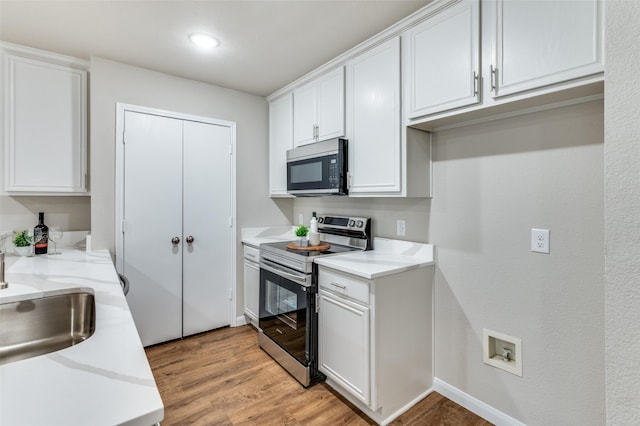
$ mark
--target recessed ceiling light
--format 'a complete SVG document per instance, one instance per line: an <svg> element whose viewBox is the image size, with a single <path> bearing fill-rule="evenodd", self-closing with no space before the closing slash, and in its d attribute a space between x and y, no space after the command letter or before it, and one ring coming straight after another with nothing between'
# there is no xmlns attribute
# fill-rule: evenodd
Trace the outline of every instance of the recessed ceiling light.
<svg viewBox="0 0 640 426"><path fill-rule="evenodd" d="M220 41L210 35L203 33L194 33L189 36L190 41L200 48L212 49L217 47L220 45Z"/></svg>

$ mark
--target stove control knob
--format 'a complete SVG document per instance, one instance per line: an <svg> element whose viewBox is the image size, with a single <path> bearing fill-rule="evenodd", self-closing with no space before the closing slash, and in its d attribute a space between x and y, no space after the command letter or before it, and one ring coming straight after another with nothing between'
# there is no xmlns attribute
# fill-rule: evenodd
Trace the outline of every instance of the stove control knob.
<svg viewBox="0 0 640 426"><path fill-rule="evenodd" d="M324 222L324 218L322 217L318 217L317 219L318 223L322 223Z"/></svg>
<svg viewBox="0 0 640 426"><path fill-rule="evenodd" d="M358 228L362 228L364 224L365 223L361 220L358 220L357 222L357 226Z"/></svg>
<svg viewBox="0 0 640 426"><path fill-rule="evenodd" d="M348 225L349 227L353 227L355 226L355 222L354 220L350 220Z"/></svg>

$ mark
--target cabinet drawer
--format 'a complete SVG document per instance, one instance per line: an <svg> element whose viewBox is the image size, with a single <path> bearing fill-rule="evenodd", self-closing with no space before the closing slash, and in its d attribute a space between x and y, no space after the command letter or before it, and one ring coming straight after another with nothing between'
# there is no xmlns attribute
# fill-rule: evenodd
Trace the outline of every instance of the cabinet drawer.
<svg viewBox="0 0 640 426"><path fill-rule="evenodd" d="M369 306L369 282L360 280L326 269L320 269L318 280L320 288L345 296L363 303Z"/></svg>
<svg viewBox="0 0 640 426"><path fill-rule="evenodd" d="M244 252L243 257L248 260L255 262L259 262L259 249L246 245L244 245Z"/></svg>

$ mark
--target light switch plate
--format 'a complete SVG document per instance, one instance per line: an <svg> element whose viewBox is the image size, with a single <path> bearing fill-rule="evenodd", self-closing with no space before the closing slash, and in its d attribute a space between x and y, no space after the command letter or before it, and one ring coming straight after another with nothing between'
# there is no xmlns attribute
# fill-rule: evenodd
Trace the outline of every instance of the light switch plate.
<svg viewBox="0 0 640 426"><path fill-rule="evenodd" d="M531 229L531 251L534 252L550 254L549 230L543 229Z"/></svg>

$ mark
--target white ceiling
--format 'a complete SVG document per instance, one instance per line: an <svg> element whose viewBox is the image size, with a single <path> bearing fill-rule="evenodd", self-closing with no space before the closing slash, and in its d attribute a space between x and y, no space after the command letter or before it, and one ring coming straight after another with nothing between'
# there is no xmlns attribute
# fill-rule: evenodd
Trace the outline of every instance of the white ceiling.
<svg viewBox="0 0 640 426"><path fill-rule="evenodd" d="M268 95L384 29L427 4L432 0L222 0L197 1L113 0L109 1L89 0L61 1L0 0L0 40L87 59L96 56L263 96ZM206 54L191 45L186 37L195 31L208 32L221 40L222 46Z"/></svg>

